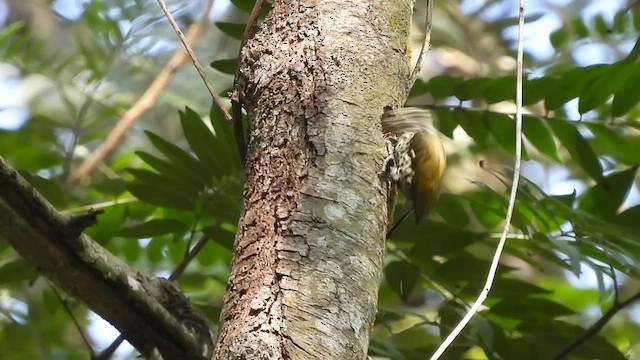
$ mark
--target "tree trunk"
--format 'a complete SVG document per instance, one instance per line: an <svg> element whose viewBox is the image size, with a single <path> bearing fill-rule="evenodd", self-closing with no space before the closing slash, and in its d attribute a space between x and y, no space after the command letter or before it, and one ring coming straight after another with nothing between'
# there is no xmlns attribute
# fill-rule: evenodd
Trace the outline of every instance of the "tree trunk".
<svg viewBox="0 0 640 360"><path fill-rule="evenodd" d="M384 108L400 106L406 97L405 87L410 74L406 52L412 6L411 0L301 0L276 0L273 9L254 38L248 41L242 52L241 69L244 103L251 121L244 206L235 243L235 251L216 349L217 359L366 359L370 331L375 317L378 290L383 264L386 224L386 186L378 177L385 151L380 121Z"/></svg>

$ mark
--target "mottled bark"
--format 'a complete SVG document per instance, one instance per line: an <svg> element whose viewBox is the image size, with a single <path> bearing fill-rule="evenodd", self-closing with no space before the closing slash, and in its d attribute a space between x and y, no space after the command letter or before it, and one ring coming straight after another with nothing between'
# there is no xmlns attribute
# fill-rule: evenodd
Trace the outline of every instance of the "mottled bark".
<svg viewBox="0 0 640 360"><path fill-rule="evenodd" d="M384 107L400 105L404 98L409 69L406 51L412 3L408 0L333 0L275 1L273 9L254 38L242 50L241 75L245 102L251 121L244 208L239 227L216 353L217 359L362 359L366 357L369 333L376 313L377 293L383 265L386 222L386 190L378 175L385 152L380 120Z"/></svg>
<svg viewBox="0 0 640 360"><path fill-rule="evenodd" d="M175 285L167 280L144 274L132 268L83 234L83 229L95 222L95 213L77 217L70 217L59 213L24 179L0 157L0 237L6 239L17 252L41 273L67 293L85 304L121 331L125 338L147 357L158 355L166 359L207 359L211 357L213 341L209 322Z"/></svg>

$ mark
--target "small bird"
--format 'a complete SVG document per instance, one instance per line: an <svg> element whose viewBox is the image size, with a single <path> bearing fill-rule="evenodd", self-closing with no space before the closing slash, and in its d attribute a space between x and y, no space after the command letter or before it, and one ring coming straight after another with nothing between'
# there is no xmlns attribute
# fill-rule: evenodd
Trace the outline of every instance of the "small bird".
<svg viewBox="0 0 640 360"><path fill-rule="evenodd" d="M416 224L419 224L430 211L437 200L445 171L446 167L446 152L433 123L433 118L430 111L418 108L409 107L385 111L382 118L382 129L387 138L388 156L384 161L383 173L391 184L396 186L405 197L410 201L415 217ZM392 203L390 207L396 205Z"/></svg>

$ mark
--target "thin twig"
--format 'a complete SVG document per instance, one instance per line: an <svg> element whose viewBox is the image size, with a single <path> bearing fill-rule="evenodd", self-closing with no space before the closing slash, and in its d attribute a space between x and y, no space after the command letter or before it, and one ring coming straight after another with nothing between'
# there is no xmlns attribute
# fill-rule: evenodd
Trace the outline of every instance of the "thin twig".
<svg viewBox="0 0 640 360"><path fill-rule="evenodd" d="M105 158L114 150L131 126L148 110L154 106L160 94L167 85L176 69L184 62L187 57L187 50L181 46L174 54L166 65L157 76L134 105L122 115L114 127L107 136L103 143L76 169L71 174L67 180L67 186L88 175L96 168L101 161ZM209 0L206 5L202 19L198 22L191 25L188 30L186 39L180 38L184 42L193 43L205 27L208 21L208 16L214 0Z"/></svg>
<svg viewBox="0 0 640 360"><path fill-rule="evenodd" d="M265 0L257 0L254 5L251 12L243 33L243 37L238 56L239 61L242 49L248 40L249 38L253 36L260 13L261 12L265 2Z"/></svg>
<svg viewBox="0 0 640 360"><path fill-rule="evenodd" d="M231 122L232 118L223 104L221 99L210 83L207 79L204 73L204 70L200 62L197 58L187 39L186 39L175 20L169 11L164 1L162 0L157 0L157 1L172 27L183 44L197 71L214 101L221 111L227 121ZM208 16L209 11L205 11L205 17Z"/></svg>
<svg viewBox="0 0 640 360"><path fill-rule="evenodd" d="M618 285L617 276L615 270L611 264L608 264L609 266L610 271L611 275L610 274L613 284L613 288L614 296L613 303L614 301L614 306L618 304L619 302L619 289Z"/></svg>
<svg viewBox="0 0 640 360"><path fill-rule="evenodd" d="M182 262L177 266L171 274L168 279L172 281L175 280L184 273L184 271L190 263L205 246L209 240L209 236L204 235L203 237L199 239L196 243L185 255Z"/></svg>
<svg viewBox="0 0 640 360"><path fill-rule="evenodd" d="M640 292L638 292L624 302L617 303L609 310L595 323L579 336L557 353L557 354L550 358L550 360L556 360L561 359L570 353L593 336L597 334L618 312L640 299Z"/></svg>
<svg viewBox="0 0 640 360"><path fill-rule="evenodd" d="M125 339L124 335L120 334L110 345L99 353L99 354L92 358L94 360L107 360L111 359L114 353L125 340Z"/></svg>
<svg viewBox="0 0 640 360"><path fill-rule="evenodd" d="M14 324L20 326L22 326L22 323L17 320L11 313L10 311L3 308L0 308L0 315L4 316L5 318Z"/></svg>
<svg viewBox="0 0 640 360"><path fill-rule="evenodd" d="M631 3L621 11L621 13L625 13L629 11L633 7L638 6L636 5L640 4L640 0L638 0Z"/></svg>
<svg viewBox="0 0 640 360"><path fill-rule="evenodd" d="M96 101L95 97L105 80L104 77L95 82L95 83L90 90L85 88L86 99L81 106L75 117L72 129L73 140L69 148L67 149L63 165L63 176L67 179L71 179L70 172L71 166L74 154L81 135L82 125L84 122L91 107ZM106 69L110 70L114 64L118 54L120 53L125 43L129 38L131 34L130 30L115 47L110 48L108 53L105 59ZM72 184L69 181L67 185Z"/></svg>
<svg viewBox="0 0 640 360"><path fill-rule="evenodd" d="M425 104L412 104L411 106L425 109L468 112L483 115L483 114L494 115L506 115L515 118L516 114L511 112L492 110L488 108L466 107L462 105L447 105ZM564 121L574 123L587 124L585 125L596 124L603 124L600 122L596 122L595 120L581 119L573 119L561 116L557 116L549 117L548 111L544 114L534 113L526 114L529 116L538 118L545 121ZM637 122L627 121L621 120L609 125L619 127L630 127L637 128Z"/></svg>
<svg viewBox="0 0 640 360"><path fill-rule="evenodd" d="M90 342L76 318L69 306L66 300L62 298L61 294L57 290L54 285L50 283L48 284L54 295L60 303L72 321L76 329L80 335L89 353L91 359L94 359L95 353L93 348Z"/></svg>
<svg viewBox="0 0 640 360"><path fill-rule="evenodd" d="M409 84L408 83L407 95L413 87L419 75L424 64L426 58L426 54L430 48L430 44L432 28L432 22L433 0L427 0L426 9L426 17L425 32L421 49L419 56L411 76Z"/></svg>
<svg viewBox="0 0 640 360"><path fill-rule="evenodd" d="M516 140L515 159L513 179L503 232L495 252L484 287L478 298L467 313L436 351L431 358L432 360L439 359L440 357L470 321L480 308L486 299L493 284L502 252L506 243L506 239L509 234L511 221L514 209L520 176L522 148L522 79L523 57L523 38L524 16L524 0L519 0L519 14L518 37L517 44L518 48L517 52L516 99Z"/></svg>
<svg viewBox="0 0 640 360"><path fill-rule="evenodd" d="M387 240L390 239L393 234L402 223L413 211L411 208L410 210L406 211L405 212L392 226L387 232L386 237Z"/></svg>
<svg viewBox="0 0 640 360"><path fill-rule="evenodd" d="M238 51L236 69L234 77L234 89L230 97L232 104L232 123L234 135L238 152L243 162L246 160L247 146L248 146L244 132L242 118L242 108L244 104L242 86L239 81L240 71L240 67L242 59L242 51L249 38L253 36L259 16L265 2L265 0L257 0L254 5L251 12L243 33L243 37Z"/></svg>
<svg viewBox="0 0 640 360"><path fill-rule="evenodd" d="M630 61L634 61L640 57L640 36L636 41L635 45L634 46L625 59L625 60Z"/></svg>
<svg viewBox="0 0 640 360"><path fill-rule="evenodd" d="M462 307L462 308L469 309L470 307L460 296L456 294L456 291L439 282L435 281L421 271L418 271L420 276L428 285L431 288L438 292L448 301L454 302ZM399 259L410 264L415 265L408 255L402 250L401 250L396 247L392 247L389 242L387 248L389 254L394 255Z"/></svg>
<svg viewBox="0 0 640 360"><path fill-rule="evenodd" d="M105 209L113 206L120 205L137 202L140 200L134 197L130 198L118 199L104 202L91 204L83 206L60 211L61 214L69 215L72 214L83 213L92 210L96 210Z"/></svg>
<svg viewBox="0 0 640 360"><path fill-rule="evenodd" d="M69 175L74 153L80 138L80 134L83 123L90 108L93 103L93 96L87 96L74 119L71 129L72 140L71 143L65 152L63 163L63 175L65 178ZM102 84L102 78L96 82L94 88L90 91L94 96ZM66 96L63 89L60 91L64 94L60 96Z"/></svg>

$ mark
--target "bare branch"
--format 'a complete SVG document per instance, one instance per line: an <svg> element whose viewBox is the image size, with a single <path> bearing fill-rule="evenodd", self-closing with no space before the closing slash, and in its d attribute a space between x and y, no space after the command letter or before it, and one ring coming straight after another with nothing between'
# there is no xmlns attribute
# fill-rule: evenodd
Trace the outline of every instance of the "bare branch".
<svg viewBox="0 0 640 360"><path fill-rule="evenodd" d="M640 37L639 37L634 45L634 46L627 56L625 60L630 61L634 61L640 57Z"/></svg>
<svg viewBox="0 0 640 360"><path fill-rule="evenodd" d="M122 343L125 341L125 338L121 333L110 345L93 358L93 360L108 360L112 358L112 356Z"/></svg>
<svg viewBox="0 0 640 360"><path fill-rule="evenodd" d="M259 16L265 2L265 0L257 0L253 7L243 33L243 37L237 58L237 64L234 79L234 90L230 97L232 101L232 122L236 144L241 158L243 162L246 160L247 144L244 133L242 120L243 94L243 90L242 86L239 82L240 68L240 63L242 56L242 51L249 38L253 36Z"/></svg>
<svg viewBox="0 0 640 360"><path fill-rule="evenodd" d="M613 307L604 314L601 318L578 337L549 359L554 360L562 359L581 345L597 334L618 312L640 299L640 291L625 301L621 302L616 302Z"/></svg>
<svg viewBox="0 0 640 360"><path fill-rule="evenodd" d="M85 215L69 217L58 212L24 179L0 157L0 236L6 239L19 254L42 274L67 293L85 304L120 330L133 345L145 356L157 351L166 359L185 358L204 359L211 355L213 341L209 323L176 286L167 280L153 277L138 272L81 233L82 229L95 221L96 211Z"/></svg>
<svg viewBox="0 0 640 360"><path fill-rule="evenodd" d="M154 106L158 98L171 79L175 71L185 60L188 54L186 48L179 48L174 54L166 65L157 76L134 105L122 115L114 127L107 136L103 143L77 168L73 171L67 180L66 185L68 186L80 179L88 175L118 146L122 138L135 122L148 110ZM200 21L191 25L189 28L185 39L180 39L184 42L193 43L205 27L208 21L208 15L212 6L213 0L209 0L204 11L204 15Z"/></svg>
<svg viewBox="0 0 640 360"><path fill-rule="evenodd" d="M187 40L174 19L163 0L157 0L161 8L175 32L183 44L197 71L214 101L221 111L227 121L231 122L232 118L222 103L221 99L210 83L207 79L204 73L204 70L200 62L197 58L188 40ZM208 10L204 15L208 17Z"/></svg>
<svg viewBox="0 0 640 360"><path fill-rule="evenodd" d="M197 241L195 245L190 249L189 248L184 258L180 264L174 270L169 277L169 280L174 280L183 274L184 271L190 263L204 247L207 243L209 241L209 237L205 235Z"/></svg>
<svg viewBox="0 0 640 360"><path fill-rule="evenodd" d="M433 4L433 0L427 0L426 13L426 20L425 31L422 45L420 53L413 71L411 77L409 84L408 83L407 94L412 89L419 75L424 64L426 58L426 54L430 48L430 43L432 28L432 20Z"/></svg>
<svg viewBox="0 0 640 360"><path fill-rule="evenodd" d="M95 359L95 353L93 348L90 342L82 328L77 320L70 307L67 300L63 298L53 284L48 283L50 288L55 296L71 319L74 326L78 332L82 339L89 353L91 359Z"/></svg>

